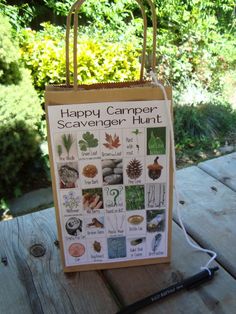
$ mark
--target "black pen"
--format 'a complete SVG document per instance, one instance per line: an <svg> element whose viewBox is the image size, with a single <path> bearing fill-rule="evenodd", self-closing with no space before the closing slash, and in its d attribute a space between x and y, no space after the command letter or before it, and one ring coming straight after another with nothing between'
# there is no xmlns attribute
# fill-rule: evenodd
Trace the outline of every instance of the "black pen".
<svg viewBox="0 0 236 314"><path fill-rule="evenodd" d="M182 281L151 295L145 298L125 307L118 312L116 313L119 314L130 314L134 313L138 310L153 303L162 299L183 289L191 289L196 287L201 284L210 280L214 277L214 273L220 268L218 267L213 267L215 268L211 268L208 270L206 269Z"/></svg>

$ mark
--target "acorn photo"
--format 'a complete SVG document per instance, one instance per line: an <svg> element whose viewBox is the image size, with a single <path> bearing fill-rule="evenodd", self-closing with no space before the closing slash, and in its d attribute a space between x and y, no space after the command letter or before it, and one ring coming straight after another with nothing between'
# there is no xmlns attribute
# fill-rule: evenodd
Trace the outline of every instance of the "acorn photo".
<svg viewBox="0 0 236 314"><path fill-rule="evenodd" d="M157 179L161 176L161 171L162 173L163 166L161 166L158 162L159 157L158 156L154 159L154 163L147 166L148 170L148 175L152 180L156 180Z"/></svg>

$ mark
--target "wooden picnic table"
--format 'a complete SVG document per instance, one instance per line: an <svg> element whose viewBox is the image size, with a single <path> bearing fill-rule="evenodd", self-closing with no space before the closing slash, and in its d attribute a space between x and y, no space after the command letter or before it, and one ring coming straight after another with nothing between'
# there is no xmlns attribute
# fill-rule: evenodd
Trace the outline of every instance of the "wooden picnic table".
<svg viewBox="0 0 236 314"><path fill-rule="evenodd" d="M182 231L179 226L175 211L173 217L172 262L168 264L164 264L99 271L80 272L64 274L62 270L58 245L54 209L50 208L45 210L12 219L0 223L0 255L3 259L0 265L0 314L6 314L73 313L105 313L112 314L117 312L120 308L168 286L184 278L200 271L200 267L210 258L207 254L196 251L187 244ZM235 244L236 238L235 218L236 214L236 153L204 162L198 165L177 171L177 182L180 193L181 209L186 229L194 242L214 250L219 254L215 263L220 269L212 281L193 290L180 292L141 310L137 313L165 313L202 314L206 313L229 314L236 313L236 248Z"/></svg>

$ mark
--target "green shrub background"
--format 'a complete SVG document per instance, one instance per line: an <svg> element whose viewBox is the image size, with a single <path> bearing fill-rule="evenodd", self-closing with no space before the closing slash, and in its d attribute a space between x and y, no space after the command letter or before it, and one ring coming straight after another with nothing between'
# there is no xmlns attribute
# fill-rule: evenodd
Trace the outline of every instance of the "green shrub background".
<svg viewBox="0 0 236 314"><path fill-rule="evenodd" d="M0 148L1 152L0 163L0 198L7 198L15 196L23 188L30 185L35 178L35 169L41 165L37 164L40 159L40 151L39 144L43 141L39 131L43 112L40 105L38 96L33 86L29 72L20 65L19 58L19 51L17 41L12 35L11 27L6 19L0 15L0 83Z"/></svg>
<svg viewBox="0 0 236 314"><path fill-rule="evenodd" d="M0 15L1 20L0 21L0 85L17 84L22 78L21 74L18 61L20 56L19 51L15 45L14 40L12 36L12 28L7 20L4 16Z"/></svg>
<svg viewBox="0 0 236 314"><path fill-rule="evenodd" d="M236 112L229 104L215 103L205 103L197 106L191 105L176 105L174 108L174 125L175 131L176 151L180 164L183 157L196 162L203 155L207 156L207 153L212 152L218 148L231 140L235 141L236 137Z"/></svg>
<svg viewBox="0 0 236 314"><path fill-rule="evenodd" d="M100 37L91 38L87 35L81 34L78 39L78 83L88 84L92 83L101 82L131 80L139 79L139 72L140 68L139 59L139 51L134 43L130 42L109 42ZM38 32L29 29L21 31L21 58L25 65L31 72L34 84L40 95L42 95L46 85L51 84L65 83L65 29L55 27L48 23L44 23L42 31ZM71 82L73 82L73 67L71 62L70 66ZM73 59L72 54L73 48L70 44L70 60Z"/></svg>

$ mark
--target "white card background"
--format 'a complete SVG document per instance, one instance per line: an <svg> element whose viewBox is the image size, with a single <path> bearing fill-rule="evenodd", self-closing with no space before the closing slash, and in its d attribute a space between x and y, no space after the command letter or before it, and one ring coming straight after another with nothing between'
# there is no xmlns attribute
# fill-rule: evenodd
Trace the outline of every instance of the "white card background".
<svg viewBox="0 0 236 314"><path fill-rule="evenodd" d="M139 259L163 257L167 256L168 226L169 174L169 130L164 101L133 101L129 102L98 103L71 105L56 105L48 107L49 122L53 159L54 172L56 177L56 188L59 202L58 207L62 233L66 266L125 261Z"/></svg>

